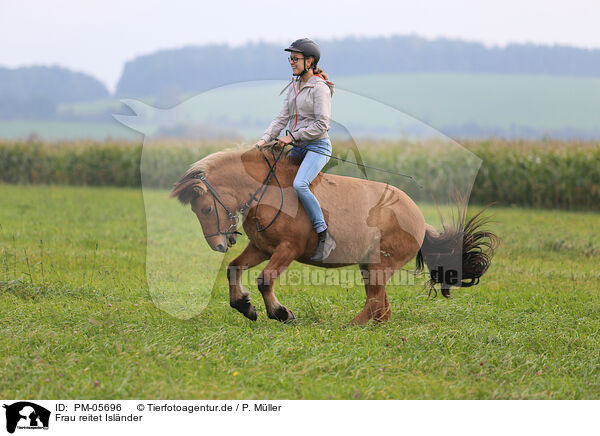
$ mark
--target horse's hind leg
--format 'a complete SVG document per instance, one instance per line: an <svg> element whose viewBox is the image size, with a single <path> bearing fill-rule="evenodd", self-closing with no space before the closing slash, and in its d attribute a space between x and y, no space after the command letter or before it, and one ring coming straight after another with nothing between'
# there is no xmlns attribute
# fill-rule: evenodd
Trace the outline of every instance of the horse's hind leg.
<svg viewBox="0 0 600 436"><path fill-rule="evenodd" d="M381 238L378 245L371 251L367 262L359 265L362 274L367 296L364 308L351 322L353 324L364 325L371 319L378 321L387 321L391 314L391 307L388 301L385 286L394 273L417 255L421 245L412 234L404 230L393 215L384 227L386 235Z"/></svg>
<svg viewBox="0 0 600 436"><path fill-rule="evenodd" d="M229 283L230 299L230 306L234 308L253 321L257 319L256 311L249 298L249 292L240 284L242 272L254 266L267 259L268 255L257 248L250 242L242 253L228 265L227 274Z"/></svg>
<svg viewBox="0 0 600 436"><path fill-rule="evenodd" d="M268 317L283 322L289 322L295 320L295 315L278 301L273 290L275 280L286 270L289 265L298 255L297 251L293 247L291 243L284 241L278 245L266 267L260 274L257 279L258 287L264 299Z"/></svg>
<svg viewBox="0 0 600 436"><path fill-rule="evenodd" d="M364 308L351 322L353 324L364 325L371 319L378 321L387 321L391 315L391 306L389 303L385 286L392 276L397 271L415 256L419 249L419 245L412 239L407 238L399 241L395 239L390 242L382 241L379 252L370 254L370 263L359 264L365 287L367 296Z"/></svg>
<svg viewBox="0 0 600 436"><path fill-rule="evenodd" d="M388 300L385 285L395 271L389 268L381 268L381 265L360 264L360 269L365 286L366 294L366 301L363 309L350 323L362 326L372 319L379 322L387 321L391 314L391 306Z"/></svg>

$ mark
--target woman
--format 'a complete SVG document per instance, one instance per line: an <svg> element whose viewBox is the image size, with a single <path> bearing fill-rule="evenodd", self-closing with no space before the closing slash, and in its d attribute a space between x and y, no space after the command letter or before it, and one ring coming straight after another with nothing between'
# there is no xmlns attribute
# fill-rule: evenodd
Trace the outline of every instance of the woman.
<svg viewBox="0 0 600 436"><path fill-rule="evenodd" d="M327 228L319 202L310 190L309 185L327 163L332 152L332 146L328 136L331 111L331 98L333 94L333 83L329 82L327 76L317 65L320 59L320 50L316 43L307 38L294 41L285 51L290 52L289 61L295 78L292 78L282 109L261 138L255 145L259 147L275 139L284 127L289 124L290 135L280 138L278 142L281 146L288 145L293 142L301 147L294 147L290 152L290 158L301 160L293 185L318 235L318 245L310 260L320 262L327 258L336 245Z"/></svg>

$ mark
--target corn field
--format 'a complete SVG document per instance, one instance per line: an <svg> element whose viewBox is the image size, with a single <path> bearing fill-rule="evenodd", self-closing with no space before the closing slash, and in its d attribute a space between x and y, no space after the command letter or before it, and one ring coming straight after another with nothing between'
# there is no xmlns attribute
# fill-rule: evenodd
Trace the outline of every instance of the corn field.
<svg viewBox="0 0 600 436"><path fill-rule="evenodd" d="M141 186L140 159L144 162L144 187L169 188L192 163L211 153L230 146L228 142L164 140L142 146L137 142L117 141L79 141L47 142L35 141L0 141L0 182L10 184L47 184L132 187ZM472 140L461 143L464 147L483 160L471 192L471 202L481 204L495 201L502 205L515 205L542 208L554 208L576 210L600 210L600 142L520 141L495 140L477 141ZM440 192L445 186L449 177L460 178L465 164L464 157L444 152L441 144L372 141L360 145L360 156L365 164L412 175L426 189L418 189L401 176L391 175L385 180L404 190L416 200L426 200L431 191ZM348 158L353 142L333 140L335 156ZM325 170L333 173L340 172L333 159ZM356 167L352 172L345 166L343 174L362 176Z"/></svg>

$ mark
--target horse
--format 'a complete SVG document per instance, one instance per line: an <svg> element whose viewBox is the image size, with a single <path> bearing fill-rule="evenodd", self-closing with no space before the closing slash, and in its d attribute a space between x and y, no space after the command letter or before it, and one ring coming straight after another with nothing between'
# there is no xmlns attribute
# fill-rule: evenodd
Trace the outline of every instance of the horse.
<svg viewBox="0 0 600 436"><path fill-rule="evenodd" d="M486 222L479 212L464 225L464 215L459 217L458 222L439 230L427 224L420 210L411 198L400 189L385 183L320 172L309 186L319 201L330 232L338 245L322 263L309 260L318 242L317 235L292 186L299 163L286 154L275 141L259 148L255 146L228 149L211 154L193 164L175 184L170 197L175 197L184 205L190 205L201 225L204 237L212 250L225 253L237 241L239 215L249 242L241 254L228 264L229 305L251 320L257 321L257 312L240 280L242 272L268 259L266 266L257 277L257 286L264 300L268 318L286 323L296 320L295 314L279 302L274 293L274 283L293 261L320 267L333 268L358 264L366 290L366 301L362 310L351 320L351 324L364 325L370 321L383 322L390 318L391 310L385 286L396 271L416 257L417 273L427 265L430 271L429 285L441 284L442 294L449 298L451 286L464 287L475 285L488 268L498 241L496 234L480 229ZM450 275L439 269L453 264L458 272Z"/></svg>

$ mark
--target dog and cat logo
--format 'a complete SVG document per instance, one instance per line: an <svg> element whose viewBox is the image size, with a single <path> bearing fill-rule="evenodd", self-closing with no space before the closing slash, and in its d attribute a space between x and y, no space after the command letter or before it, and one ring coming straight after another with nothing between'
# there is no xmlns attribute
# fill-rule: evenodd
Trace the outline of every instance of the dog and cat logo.
<svg viewBox="0 0 600 436"><path fill-rule="evenodd" d="M14 433L16 429L42 429L47 430L49 425L50 416L51 412L43 407L31 402L21 401L23 402L17 402L10 405L2 405L6 410L6 428L9 433Z"/></svg>

